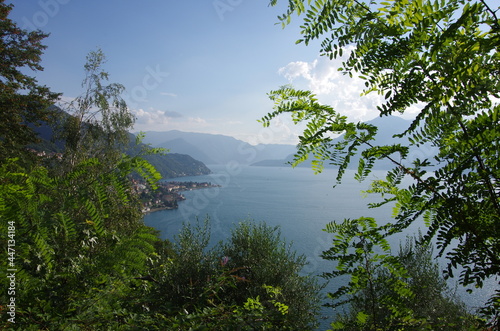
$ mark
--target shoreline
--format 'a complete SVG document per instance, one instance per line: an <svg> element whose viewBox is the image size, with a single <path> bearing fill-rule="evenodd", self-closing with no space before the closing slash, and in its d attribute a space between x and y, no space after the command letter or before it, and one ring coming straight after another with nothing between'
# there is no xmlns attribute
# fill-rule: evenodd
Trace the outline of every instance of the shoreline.
<svg viewBox="0 0 500 331"><path fill-rule="evenodd" d="M167 190L167 192L159 192L159 194L165 196L174 197L175 201L174 205L165 206L157 205L163 199L157 200L156 205L150 207L144 206L142 212L144 215L160 211L167 210L173 210L178 209L177 202L186 200L186 198L180 193L184 192L216 187L221 187L221 185L215 184L208 182L165 182L159 185L159 190Z"/></svg>
<svg viewBox="0 0 500 331"><path fill-rule="evenodd" d="M170 207L156 207L158 208L153 208L147 211L143 211L143 213L144 215L159 211L166 210L174 210L178 208Z"/></svg>

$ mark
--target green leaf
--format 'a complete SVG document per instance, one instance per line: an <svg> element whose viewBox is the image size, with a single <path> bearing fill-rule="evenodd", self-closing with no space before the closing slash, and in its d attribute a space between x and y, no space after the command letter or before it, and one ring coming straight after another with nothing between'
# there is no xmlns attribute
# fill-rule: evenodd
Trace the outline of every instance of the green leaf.
<svg viewBox="0 0 500 331"><path fill-rule="evenodd" d="M359 311L356 316L357 322L360 325L364 325L366 324L369 317L370 316L364 313L365 312Z"/></svg>

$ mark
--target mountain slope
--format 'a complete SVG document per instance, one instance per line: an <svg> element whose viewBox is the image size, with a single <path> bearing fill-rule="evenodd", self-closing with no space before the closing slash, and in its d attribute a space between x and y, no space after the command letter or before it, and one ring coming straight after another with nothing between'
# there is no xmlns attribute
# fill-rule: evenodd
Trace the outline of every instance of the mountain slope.
<svg viewBox="0 0 500 331"><path fill-rule="evenodd" d="M143 158L148 161L159 171L163 178L171 178L189 176L196 176L210 174L211 171L204 163L193 158L190 155L174 153L169 153L165 155L148 155Z"/></svg>
<svg viewBox="0 0 500 331"><path fill-rule="evenodd" d="M196 176L210 174L211 170L202 162L193 158L189 155L176 153L167 152L166 154L159 154L145 155L144 158L154 166L159 171L163 178L169 178L189 176ZM143 148L151 148L142 143L135 146L135 136L130 133L130 139L131 143L125 153L129 155L137 155Z"/></svg>
<svg viewBox="0 0 500 331"><path fill-rule="evenodd" d="M216 164L217 162L210 156L199 148L182 138L176 138L163 143L157 146L159 147L166 148L169 152L174 153L180 153L189 155L196 159L201 161L206 164Z"/></svg>
<svg viewBox="0 0 500 331"><path fill-rule="evenodd" d="M183 153L188 154L202 161L207 164L227 164L230 162L237 162L243 165L249 164L270 158L284 158L295 150L295 146L291 145L267 144L262 144L254 146L229 136L211 134L187 132L172 130L173 131L159 132L151 131L146 133L144 142L150 144L155 147L163 147L175 153Z"/></svg>
<svg viewBox="0 0 500 331"><path fill-rule="evenodd" d="M146 155L144 158L152 164L159 171L163 178L169 178L187 176L193 176L210 174L211 170L202 162L195 159L188 155L173 153L168 153L165 155ZM55 152L62 152L64 149L64 142L59 140L54 141L54 129L48 124L37 127L33 127L41 141L37 144L29 146L37 151ZM124 152L129 155L136 155L144 148L150 148L142 144L135 146L135 135L130 134L130 143L128 147ZM60 110L62 116L71 116L61 110Z"/></svg>
<svg viewBox="0 0 500 331"><path fill-rule="evenodd" d="M379 117L367 122L378 127L378 131L376 136L376 140L371 144L376 145L389 145L397 143L404 145L408 143L407 138L393 138L394 134L399 134L405 131L412 122L396 116L389 116L387 117ZM408 161L412 161L417 157L421 159L432 158L435 152L432 147L423 145L419 148L415 147L411 148L409 154ZM291 163L294 158L294 153L293 153L282 159L269 159L253 163L252 166L283 166ZM395 165L391 161L387 159L379 160L375 163L374 169L381 169L385 170L390 169ZM359 159L359 155L352 158L350 163L349 168L357 168ZM307 161L300 164L297 166L304 167L311 167L311 157ZM332 166L325 162L325 167L332 168ZM340 137L333 140L334 143L343 138Z"/></svg>

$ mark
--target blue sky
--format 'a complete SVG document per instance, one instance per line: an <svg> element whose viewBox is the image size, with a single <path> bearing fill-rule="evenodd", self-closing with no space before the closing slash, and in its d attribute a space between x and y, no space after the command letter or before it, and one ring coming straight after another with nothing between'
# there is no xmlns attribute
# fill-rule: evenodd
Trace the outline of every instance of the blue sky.
<svg viewBox="0 0 500 331"><path fill-rule="evenodd" d="M284 84L293 83L296 87L312 89L322 101L331 104L340 112L356 120L368 120L377 116L376 106L380 101L378 96L358 98L363 86L362 81L349 79L337 73L339 62L320 58L318 45L294 44L299 37L299 19L283 30L276 17L283 12L287 1L282 1L281 7L268 7L268 0L189 0L181 1L159 0L13 0L14 9L10 17L27 30L38 28L51 34L44 42L47 46L42 63L45 70L35 74L41 84L51 87L53 91L63 93L66 100L82 94L81 85L85 58L89 51L101 48L108 59L104 69L110 74L110 82L122 83L126 88L125 100L138 119L133 131L166 131L174 129L185 131L230 135L251 143L295 143L301 130L284 117L276 120L270 128L264 129L256 120L272 110L272 104L266 94Z"/></svg>

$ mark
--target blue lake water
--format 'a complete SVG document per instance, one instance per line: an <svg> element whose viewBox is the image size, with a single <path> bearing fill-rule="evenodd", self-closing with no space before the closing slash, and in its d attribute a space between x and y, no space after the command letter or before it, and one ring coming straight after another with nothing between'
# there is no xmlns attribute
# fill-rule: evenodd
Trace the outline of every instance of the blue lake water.
<svg viewBox="0 0 500 331"><path fill-rule="evenodd" d="M328 169L316 176L309 168L239 166L238 164L229 164L225 166L209 166L214 173L204 176L176 178L171 180L184 181L210 182L222 186L185 192L186 200L179 203L179 209L160 211L145 215L144 220L146 224L160 230L162 238L173 239L185 222L191 223L210 217L213 243L229 238L233 225L244 220L264 221L270 226L280 226L282 237L288 242L292 242L296 251L306 256L308 263L302 272L318 275L325 271L331 271L335 266L333 262L322 260L319 256L321 252L331 247L331 234L322 231L327 223L335 220L340 221L346 218L354 219L363 216L374 217L380 225L391 220L392 206L371 209L367 207L368 202L380 201L380 197L374 195L366 196L360 192L368 188L369 180L361 183L354 180L352 172L347 172L342 183L334 188L336 171ZM460 290L461 295L468 305L472 307L481 305L485 298L484 293L467 294ZM424 225L415 224L404 234L392 239L392 246L396 252L400 242L405 240L406 234L416 234L419 228L425 231ZM386 173L382 171L373 171L373 177L383 178ZM330 283L324 291L332 291L339 285Z"/></svg>

